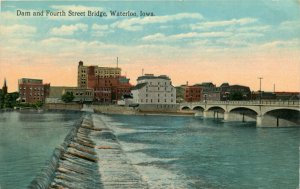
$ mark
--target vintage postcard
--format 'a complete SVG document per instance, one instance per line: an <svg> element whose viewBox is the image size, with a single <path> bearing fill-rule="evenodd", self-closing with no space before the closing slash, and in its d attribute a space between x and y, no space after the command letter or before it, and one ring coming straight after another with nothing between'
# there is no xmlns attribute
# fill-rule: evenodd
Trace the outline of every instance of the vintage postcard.
<svg viewBox="0 0 300 189"><path fill-rule="evenodd" d="M39 188L72 188L76 189L109 188L193 189L238 188L248 189L259 188L268 189L299 188L300 88L300 0L181 0L158 1L154 0L136 1L53 1L1 0L0 11L0 189Z"/></svg>

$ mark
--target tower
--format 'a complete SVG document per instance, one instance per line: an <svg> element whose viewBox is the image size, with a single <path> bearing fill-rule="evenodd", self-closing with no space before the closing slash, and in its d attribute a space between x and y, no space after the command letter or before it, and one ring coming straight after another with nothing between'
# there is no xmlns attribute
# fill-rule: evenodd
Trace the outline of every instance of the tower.
<svg viewBox="0 0 300 189"><path fill-rule="evenodd" d="M7 90L6 77L4 80L4 84L2 88L2 91L4 95L7 94Z"/></svg>

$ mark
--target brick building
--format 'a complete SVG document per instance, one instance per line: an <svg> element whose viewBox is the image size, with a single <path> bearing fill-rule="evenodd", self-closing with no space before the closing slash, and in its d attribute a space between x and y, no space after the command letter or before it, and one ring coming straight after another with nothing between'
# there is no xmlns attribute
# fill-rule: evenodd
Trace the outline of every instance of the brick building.
<svg viewBox="0 0 300 189"><path fill-rule="evenodd" d="M202 93L202 89L201 87L196 85L192 86L190 86L186 85L184 88L184 101L189 102L197 102L201 101Z"/></svg>
<svg viewBox="0 0 300 189"><path fill-rule="evenodd" d="M21 103L25 103L34 104L38 102L45 102L46 97L49 96L50 84L44 84L42 80L40 79L33 79L27 78L23 78L18 80L18 86L20 101Z"/></svg>
<svg viewBox="0 0 300 189"><path fill-rule="evenodd" d="M114 104L117 100L121 100L124 95L130 95L131 91L131 87L132 87L127 78L123 76L122 76L117 77L97 78L93 81L93 85L89 86L89 88L93 88L94 90L94 99L99 102L108 103L114 102Z"/></svg>
<svg viewBox="0 0 300 189"><path fill-rule="evenodd" d="M86 88L89 86L93 86L93 84L92 84L96 77L97 78L112 78L119 77L121 74L121 69L117 67L116 68L112 67L107 67L89 66L84 66L83 61L79 61L78 68L78 78L77 86L80 88Z"/></svg>
<svg viewBox="0 0 300 189"><path fill-rule="evenodd" d="M90 66L84 66L82 61L80 61L78 67L78 87L92 89L94 90L94 100L98 102L105 103L115 103L119 100L125 95L130 95L132 85L129 83L129 79L124 76L121 76L121 68Z"/></svg>

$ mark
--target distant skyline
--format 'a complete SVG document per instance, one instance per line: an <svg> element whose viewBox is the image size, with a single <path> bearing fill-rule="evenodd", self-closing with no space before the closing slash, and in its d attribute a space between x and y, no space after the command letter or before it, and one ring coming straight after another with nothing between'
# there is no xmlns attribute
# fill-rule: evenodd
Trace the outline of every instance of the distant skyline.
<svg viewBox="0 0 300 189"><path fill-rule="evenodd" d="M122 69L122 74L130 78L131 83L135 85L137 77L143 73L152 73L156 75L168 75L172 80L175 86L184 84L188 81L190 85L203 82L213 82L218 86L224 82L248 86L254 91L259 90L259 77L263 77L262 84L262 91L273 91L274 83L277 91L288 91L295 92L300 91L300 0L242 0L217 1L202 0L198 1L167 1L163 2L151 1L135 2L129 1L118 2L100 1L1 1L0 40L0 82L1 88L5 77L7 80L8 90L12 92L17 90L17 82L19 78L38 78L54 86L77 86L77 65L81 59L85 65L116 66L116 57L119 57L119 65ZM57 11L100 11L108 13L108 17L32 16L17 16L17 10L33 12L44 10ZM118 17L110 16L110 11L116 11L128 12L152 12L157 16L151 17Z"/></svg>

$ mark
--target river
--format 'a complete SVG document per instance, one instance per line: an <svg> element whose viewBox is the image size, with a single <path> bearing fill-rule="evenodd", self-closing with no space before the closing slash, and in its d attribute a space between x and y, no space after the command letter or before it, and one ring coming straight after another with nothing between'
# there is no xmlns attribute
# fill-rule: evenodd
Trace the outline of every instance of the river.
<svg viewBox="0 0 300 189"><path fill-rule="evenodd" d="M151 188L209 188L248 189L259 188L268 189L297 188L299 181L299 148L300 128L256 128L254 123L225 122L209 119L204 119L192 117L160 116L124 116L116 115L102 117L110 126L115 132L127 155L149 184Z"/></svg>
<svg viewBox="0 0 300 189"><path fill-rule="evenodd" d="M219 120L205 119L189 116L151 116L117 115L105 115L95 114L93 118L103 120L115 133L128 159L139 172L144 180L148 183L150 188L200 188L245 189L262 188L266 189L297 188L299 180L299 145L300 131L299 127L289 128L256 128L254 123L223 122ZM65 136L82 114L74 113L43 113L29 112L25 113L15 112L0 113L0 188L25 188L40 171L50 157L55 147L62 143Z"/></svg>
<svg viewBox="0 0 300 189"><path fill-rule="evenodd" d="M17 189L26 188L35 177L47 163L48 160L50 159L55 148L61 144L69 131L75 124L75 122L79 120L81 113L38 113L34 111L32 112L8 112L0 113L0 189Z"/></svg>

